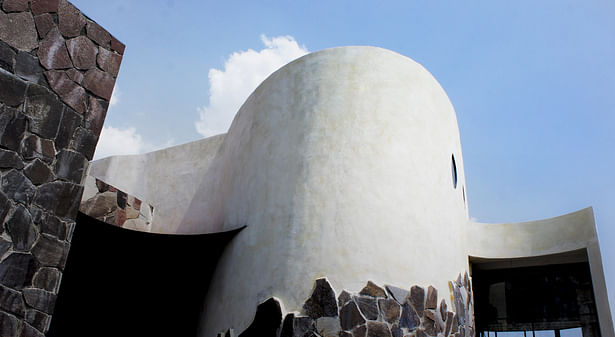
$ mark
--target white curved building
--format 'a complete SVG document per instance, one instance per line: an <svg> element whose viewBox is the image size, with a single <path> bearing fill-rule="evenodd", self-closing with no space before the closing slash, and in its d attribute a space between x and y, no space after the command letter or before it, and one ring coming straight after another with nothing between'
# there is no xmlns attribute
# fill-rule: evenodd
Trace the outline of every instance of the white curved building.
<svg viewBox="0 0 615 337"><path fill-rule="evenodd" d="M614 337L592 210L588 209L557 218L529 223L492 225L470 222L466 200L464 165L455 111L444 90L427 70L409 58L387 50L371 47L347 47L324 50L302 57L276 71L255 90L239 110L227 134L142 155L110 157L92 163L89 174L92 183L83 195L82 212L88 214L102 201L102 190L93 187L94 177L152 206L153 215L135 215L131 225L113 218L119 226L163 234L198 234L223 232L246 226L233 238L223 252L209 286L201 322L201 336L213 336L230 328L245 335L265 335L268 319L281 336L317 335L322 336L467 336L488 331L562 330L579 327L584 336ZM528 321L510 294L528 285L521 280L497 279L512 270L533 275L547 269L554 279L566 279L567 284L545 276L544 287L556 282L565 290L552 294L567 310L550 310L551 297L527 302L540 317ZM256 307L272 298L280 307L280 318L270 310L255 318ZM470 283L482 284L487 293L477 293ZM590 285L586 284L585 266L590 267ZM569 284L578 285L574 296Z"/></svg>

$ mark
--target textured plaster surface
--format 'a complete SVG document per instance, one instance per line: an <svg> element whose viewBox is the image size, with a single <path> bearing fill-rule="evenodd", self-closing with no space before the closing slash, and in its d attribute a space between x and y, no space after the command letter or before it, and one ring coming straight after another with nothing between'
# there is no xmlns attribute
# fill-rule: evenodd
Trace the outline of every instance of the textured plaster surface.
<svg viewBox="0 0 615 337"><path fill-rule="evenodd" d="M446 94L430 73L414 61L393 52L373 47L346 47L325 50L302 57L274 73L255 90L238 112L227 134L142 155L113 157L91 163L90 174L142 199L157 208L151 231L174 234L212 233L247 226L229 245L221 258L211 284L202 321L202 336L211 336L231 326L239 332L249 326L258 304L271 297L279 298L284 305L283 312L299 312L316 278L327 277L334 289L358 292L366 279L381 284L431 284L440 289L448 289L447 280L468 268L468 256L487 258L508 258L546 255L587 248L603 337L614 337L592 209L587 209L552 219L513 224L483 224L470 222L464 197L465 179L456 115ZM451 155L455 157L458 177L457 187L452 186Z"/></svg>

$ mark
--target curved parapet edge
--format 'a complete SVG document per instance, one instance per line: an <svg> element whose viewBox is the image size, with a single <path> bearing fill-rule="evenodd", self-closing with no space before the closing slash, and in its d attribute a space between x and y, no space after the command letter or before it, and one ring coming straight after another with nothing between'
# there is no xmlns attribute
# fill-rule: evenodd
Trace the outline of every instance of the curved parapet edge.
<svg viewBox="0 0 615 337"><path fill-rule="evenodd" d="M492 258L506 258L536 256L560 253L585 248L598 241L594 221L593 209L589 207L584 209L559 216L535 221L493 224L473 222L468 223L467 235L468 255L477 257Z"/></svg>
<svg viewBox="0 0 615 337"><path fill-rule="evenodd" d="M184 213L195 195L199 192L198 188L203 177L207 175L210 165L214 161L225 138L226 134L221 134L215 136L139 155L131 155L113 156L94 161L90 165L87 179L97 179L109 185L150 205L157 211L146 231L155 233L172 234L204 234L218 232L209 228L199 228L199 232L179 233L178 227ZM86 200L84 196L82 203Z"/></svg>
<svg viewBox="0 0 615 337"><path fill-rule="evenodd" d="M483 259L505 259L546 256L556 254L568 253L580 250L586 250L591 273L593 287L602 337L615 337L615 333L611 316L604 272L596 228L594 215L592 206L580 210L559 216L540 220L526 222L493 224L473 222L468 222L466 242L469 257Z"/></svg>

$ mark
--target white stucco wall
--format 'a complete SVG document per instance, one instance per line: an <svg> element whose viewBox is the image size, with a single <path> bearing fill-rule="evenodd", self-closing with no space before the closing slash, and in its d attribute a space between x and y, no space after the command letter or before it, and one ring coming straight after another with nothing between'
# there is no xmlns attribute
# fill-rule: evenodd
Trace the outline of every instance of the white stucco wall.
<svg viewBox="0 0 615 337"><path fill-rule="evenodd" d="M305 56L276 71L256 89L241 108L227 134L142 155L113 157L92 163L90 174L155 206L153 232L176 234L212 233L248 225L226 248L211 284L201 328L202 336L211 336L230 327L240 332L251 323L257 304L273 296L281 300L285 311L298 311L310 293L315 278L327 277L338 293L342 290L359 291L368 280L407 288L413 284L435 286L450 305L447 282L468 268L468 257L501 258L537 256L587 248L590 262L603 337L614 337L599 252L592 211L588 209L556 218L517 224L490 224L470 223L463 195L465 180L463 161L455 112L444 91L428 71L414 61L393 52L373 47L346 47L325 50ZM451 155L455 155L458 177L457 189L452 186Z"/></svg>
<svg viewBox="0 0 615 337"><path fill-rule="evenodd" d="M367 280L406 287L415 284L435 286L448 299L448 282L468 268L461 237L467 214L461 191L465 183L460 143L455 112L444 91L430 73L414 61L393 52L373 47L347 47L326 50L305 56L280 69L260 85L240 109L209 172L214 174L205 178L180 228L181 232L195 232L199 226L229 228L247 224L225 251L212 282L206 305L210 310L204 315L203 336L210 336L231 326L241 332L252 321L256 304L272 296L278 297L289 311L299 311L310 292L316 278L326 276L336 290L360 291ZM457 158L458 188L452 187L451 154Z"/></svg>
<svg viewBox="0 0 615 337"><path fill-rule="evenodd" d="M171 234L191 234L178 232L178 228L191 201L199 191L200 182L208 173L209 168L216 155L225 135L218 135L212 137L140 155L129 155L108 157L91 163L88 174L101 180L154 206L154 214L151 232ZM210 233L206 228L199 228L196 233Z"/></svg>

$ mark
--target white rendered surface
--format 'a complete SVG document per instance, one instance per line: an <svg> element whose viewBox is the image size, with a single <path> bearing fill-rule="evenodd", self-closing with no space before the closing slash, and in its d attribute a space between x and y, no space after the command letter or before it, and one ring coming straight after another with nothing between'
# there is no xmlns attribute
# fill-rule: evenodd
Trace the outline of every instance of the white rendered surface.
<svg viewBox="0 0 615 337"><path fill-rule="evenodd" d="M224 135L220 135L140 155L129 155L109 157L92 162L87 175L95 177L154 206L154 214L151 232L171 234L191 234L177 231L184 213L197 193L200 182L207 171L221 144L224 139ZM208 233L207 229L202 228L196 233Z"/></svg>
<svg viewBox="0 0 615 337"><path fill-rule="evenodd" d="M208 295L203 323L203 336L211 336L229 327L242 331L251 323L257 304L272 296L280 298L287 311L299 311L310 292L316 278L326 276L336 290L360 291L367 280L406 287L414 284L435 285L447 299L448 282L468 268L461 237L467 214L461 191L464 184L463 164L455 112L444 91L428 71L414 61L393 52L373 47L348 47L325 50L305 56L280 69L261 84L240 109L210 170L214 174L204 179L180 229L185 232L195 232L199 226L230 228L247 225L228 246L220 261ZM451 173L451 154L457 159L458 187L453 187Z"/></svg>
<svg viewBox="0 0 615 337"><path fill-rule="evenodd" d="M201 336L212 336L231 327L240 332L250 324L258 304L272 296L283 302L285 312L298 311L311 292L315 278L327 277L338 293L343 289L358 292L368 280L408 288L413 284L435 286L450 306L447 282L468 269L468 257L507 258L537 256L587 248L603 337L614 337L592 211L588 209L551 219L517 224L482 224L469 222L463 192L465 185L463 161L455 112L444 91L428 71L414 61L393 52L373 47L346 47L325 50L305 56L276 71L256 89L241 108L227 134L142 155L113 157L91 163L90 174L155 206L154 232L177 234L213 233L248 225L232 241L223 254L211 284L202 321ZM458 178L457 188L453 187L451 175L451 155L455 155Z"/></svg>

